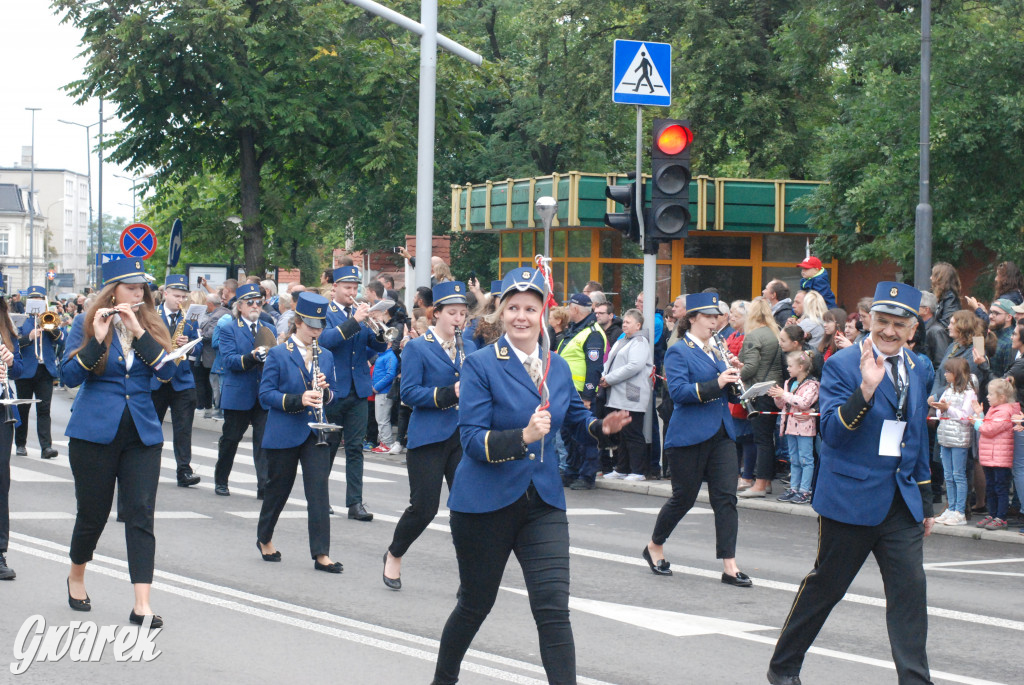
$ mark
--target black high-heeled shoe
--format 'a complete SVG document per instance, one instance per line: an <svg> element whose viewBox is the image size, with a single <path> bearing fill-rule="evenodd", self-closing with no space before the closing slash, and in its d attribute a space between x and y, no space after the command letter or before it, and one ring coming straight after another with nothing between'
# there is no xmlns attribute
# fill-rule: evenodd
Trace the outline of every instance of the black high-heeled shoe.
<svg viewBox="0 0 1024 685"><path fill-rule="evenodd" d="M84 600L73 598L70 593L70 581L68 577L67 581L68 595L68 602L71 609L78 611L86 612L91 611L91 601L88 596L88 594Z"/></svg>
<svg viewBox="0 0 1024 685"><path fill-rule="evenodd" d="M152 617L150 628L154 629L163 627L163 618L157 615L139 615L135 613L133 608L130 613L129 620L130 623L135 625L142 626L144 619L148 616Z"/></svg>
<svg viewBox="0 0 1024 685"><path fill-rule="evenodd" d="M385 586L392 590L400 590L402 585L400 577L392 579L385 575L387 574L382 571L382 578ZM385 551L383 558L383 562L386 570L386 565L389 552Z"/></svg>
<svg viewBox="0 0 1024 685"><path fill-rule="evenodd" d="M281 555L280 551L275 551L274 553L270 554L263 553L263 549L261 543L257 539L257 546L259 550L263 560L267 562L281 562Z"/></svg>
<svg viewBox="0 0 1024 685"><path fill-rule="evenodd" d="M670 568L670 563L665 559L661 559L656 564L653 560L648 547L645 545L642 552L642 557L648 564L653 574L664 576L670 576L673 574Z"/></svg>

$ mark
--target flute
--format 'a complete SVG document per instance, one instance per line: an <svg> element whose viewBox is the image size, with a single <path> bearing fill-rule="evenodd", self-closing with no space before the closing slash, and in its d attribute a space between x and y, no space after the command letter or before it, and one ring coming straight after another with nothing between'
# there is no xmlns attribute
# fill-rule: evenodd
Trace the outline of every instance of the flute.
<svg viewBox="0 0 1024 685"><path fill-rule="evenodd" d="M114 315L119 313L119 311L115 309L103 314L101 318L106 319ZM141 302L131 305L131 310L136 310L144 304L144 302Z"/></svg>

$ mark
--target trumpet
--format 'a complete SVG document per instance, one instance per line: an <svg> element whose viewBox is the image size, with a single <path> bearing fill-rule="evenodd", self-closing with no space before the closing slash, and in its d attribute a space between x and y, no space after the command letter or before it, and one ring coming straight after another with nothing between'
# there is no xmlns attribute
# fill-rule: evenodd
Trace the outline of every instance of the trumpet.
<svg viewBox="0 0 1024 685"><path fill-rule="evenodd" d="M727 365L729 365L729 351L721 335L717 332L712 334L712 338L720 356ZM747 391L741 377L733 384L736 393L741 396ZM755 415L760 412L751 407L749 400L741 400L740 405L751 415Z"/></svg>
<svg viewBox="0 0 1024 685"><path fill-rule="evenodd" d="M42 361L43 350L41 332L45 331L55 339L60 336L59 327L60 322L58 316L55 312L45 311L38 315L35 322L35 328L38 332L36 337L34 350L38 360Z"/></svg>
<svg viewBox="0 0 1024 685"><path fill-rule="evenodd" d="M377 337L385 340L390 343L400 339L402 334L400 330L394 327L389 327L373 318L372 316L368 316L366 320L369 326Z"/></svg>
<svg viewBox="0 0 1024 685"><path fill-rule="evenodd" d="M109 318L114 315L120 313L116 309L107 312L101 316L105 319ZM139 302L134 304L130 307L133 311L137 311L145 302Z"/></svg>
<svg viewBox="0 0 1024 685"><path fill-rule="evenodd" d="M316 431L317 439L316 446L325 446L328 444L326 437L326 432L336 432L341 430L341 426L326 422L324 409L322 399L321 400L321 405L314 410L316 421L308 424L310 428ZM313 339L310 345L311 355L311 369L310 369L312 389L317 390L317 380L320 374L319 358L320 348L316 339ZM321 398L323 397L323 392L320 388Z"/></svg>

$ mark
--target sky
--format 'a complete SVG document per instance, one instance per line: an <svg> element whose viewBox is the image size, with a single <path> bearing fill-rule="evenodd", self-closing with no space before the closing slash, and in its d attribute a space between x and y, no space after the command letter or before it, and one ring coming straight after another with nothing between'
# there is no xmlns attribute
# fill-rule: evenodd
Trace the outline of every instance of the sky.
<svg viewBox="0 0 1024 685"><path fill-rule="evenodd" d="M90 125L98 121L98 99L79 106L61 87L84 76L85 59L78 56L82 49L79 32L69 24L63 24L50 8L48 0L3 0L0 12L0 64L4 65L0 78L0 166L8 167L20 164L22 147L32 145L32 113L25 107L40 107L35 114L35 167L40 168L61 168L85 174L87 170L87 144L85 128L59 123L59 119ZM132 182L113 175L132 176L129 172L105 160L103 167L103 214L131 219ZM92 159L92 179L94 212L98 206L98 160L94 152ZM116 117L104 123L104 135L123 128ZM111 116L113 108L109 102L104 104L104 118ZM93 126L90 130L95 146L99 127Z"/></svg>

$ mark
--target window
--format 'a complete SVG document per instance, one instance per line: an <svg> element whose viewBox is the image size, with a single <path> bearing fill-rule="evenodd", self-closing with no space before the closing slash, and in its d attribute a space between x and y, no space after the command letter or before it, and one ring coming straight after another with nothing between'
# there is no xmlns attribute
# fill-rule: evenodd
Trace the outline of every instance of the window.
<svg viewBox="0 0 1024 685"><path fill-rule="evenodd" d="M84 212L79 212L79 226L84 228L87 224L86 212L82 211Z"/></svg>
<svg viewBox="0 0 1024 685"><path fill-rule="evenodd" d="M68 238L64 240L64 253L71 253L73 248L73 243L72 239Z"/></svg>
<svg viewBox="0 0 1024 685"><path fill-rule="evenodd" d="M66 196L72 197L74 190L74 181L70 179L65 179L65 192Z"/></svg>
<svg viewBox="0 0 1024 685"><path fill-rule="evenodd" d="M86 241L84 240L79 240L78 243L79 254L84 254L86 250Z"/></svg>
<svg viewBox="0 0 1024 685"><path fill-rule="evenodd" d="M0 256L9 256L9 233L6 231L2 231L0 234Z"/></svg>
<svg viewBox="0 0 1024 685"><path fill-rule="evenodd" d="M84 200L88 200L88 187L87 183L80 183L79 186L80 194L80 198Z"/></svg>
<svg viewBox="0 0 1024 685"><path fill-rule="evenodd" d="M65 226L70 227L73 222L73 211L70 209L65 209Z"/></svg>

